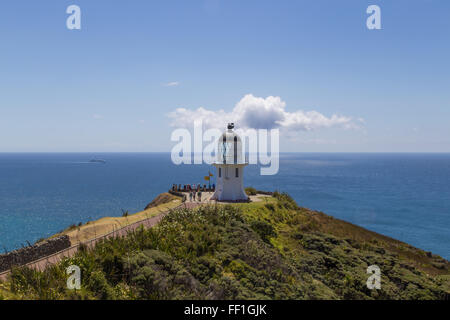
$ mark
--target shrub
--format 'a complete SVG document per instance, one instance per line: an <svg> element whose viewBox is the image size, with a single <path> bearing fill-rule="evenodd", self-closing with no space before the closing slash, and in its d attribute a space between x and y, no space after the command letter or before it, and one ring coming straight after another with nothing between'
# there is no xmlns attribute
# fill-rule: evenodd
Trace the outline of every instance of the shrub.
<svg viewBox="0 0 450 320"><path fill-rule="evenodd" d="M297 204L293 198L288 194L283 192L284 193L278 193L280 192L276 191L273 193L273 197L274 197L279 201L279 205L284 208L293 210L295 209L299 209L298 205Z"/></svg>
<svg viewBox="0 0 450 320"><path fill-rule="evenodd" d="M251 187L249 187L245 188L245 190L246 194L250 196L251 195L257 195L257 190L255 188Z"/></svg>
<svg viewBox="0 0 450 320"><path fill-rule="evenodd" d="M114 299L115 297L114 289L110 286L106 278L104 273L100 271L94 271L94 272L90 274L88 279L87 284L88 289L96 294L98 298L103 299Z"/></svg>
<svg viewBox="0 0 450 320"><path fill-rule="evenodd" d="M269 243L269 238L271 237L275 237L278 235L272 225L264 221L255 221L251 223L251 227L261 238L264 242Z"/></svg>

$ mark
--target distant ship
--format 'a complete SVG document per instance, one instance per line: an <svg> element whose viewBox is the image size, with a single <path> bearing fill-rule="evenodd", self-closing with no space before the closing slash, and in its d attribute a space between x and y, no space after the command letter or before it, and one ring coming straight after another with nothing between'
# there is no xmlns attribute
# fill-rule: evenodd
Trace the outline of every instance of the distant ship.
<svg viewBox="0 0 450 320"><path fill-rule="evenodd" d="M88 162L93 163L101 163L105 164L106 162L105 160L99 159L92 159Z"/></svg>

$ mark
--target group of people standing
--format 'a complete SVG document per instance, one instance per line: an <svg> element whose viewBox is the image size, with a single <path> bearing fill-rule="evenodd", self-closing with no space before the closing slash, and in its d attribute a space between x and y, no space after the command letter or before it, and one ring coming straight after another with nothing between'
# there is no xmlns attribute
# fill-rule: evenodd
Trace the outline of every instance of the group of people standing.
<svg viewBox="0 0 450 320"><path fill-rule="evenodd" d="M202 201L202 191L194 192L196 191L190 191L189 194L189 198L190 202L195 201L196 201L196 194L197 196L197 201L200 202Z"/></svg>
<svg viewBox="0 0 450 320"><path fill-rule="evenodd" d="M184 185L178 184L180 185L174 184L172 186L172 191L175 192L188 192L189 194L189 200L190 202L195 201L201 202L202 200L202 192L214 192L215 190L215 184L208 186L205 184L201 185L201 184Z"/></svg>

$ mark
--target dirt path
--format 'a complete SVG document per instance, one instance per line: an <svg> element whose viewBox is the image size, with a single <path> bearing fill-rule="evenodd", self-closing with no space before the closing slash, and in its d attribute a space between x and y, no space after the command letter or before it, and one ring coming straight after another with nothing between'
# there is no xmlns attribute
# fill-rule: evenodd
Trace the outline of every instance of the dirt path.
<svg viewBox="0 0 450 320"><path fill-rule="evenodd" d="M131 231L135 230L142 225L146 228L150 228L157 224L170 210L168 210L158 215L144 220L142 220L137 222L126 226L122 228L109 233L87 241L71 246L71 247L29 263L24 266L31 268L36 269L40 271L44 270L49 265L55 264L61 260L66 257L72 257L78 250L81 244L85 245L90 248L93 248L101 240L119 236L122 237L127 235ZM182 208L194 208L200 205L200 203L184 203L173 209ZM5 281L10 271L6 271L1 273L0 274L0 281Z"/></svg>

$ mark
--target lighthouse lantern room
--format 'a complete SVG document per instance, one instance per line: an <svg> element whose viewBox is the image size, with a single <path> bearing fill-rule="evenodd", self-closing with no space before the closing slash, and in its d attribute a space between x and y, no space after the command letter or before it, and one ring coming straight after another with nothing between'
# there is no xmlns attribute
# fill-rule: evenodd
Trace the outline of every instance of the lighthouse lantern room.
<svg viewBox="0 0 450 320"><path fill-rule="evenodd" d="M242 142L240 137L233 131L234 127L234 123L229 123L227 129L218 140L217 159L213 164L216 168L216 190L212 197L212 199L219 201L246 201L248 198L244 190L243 183L243 169L247 164L242 153Z"/></svg>

